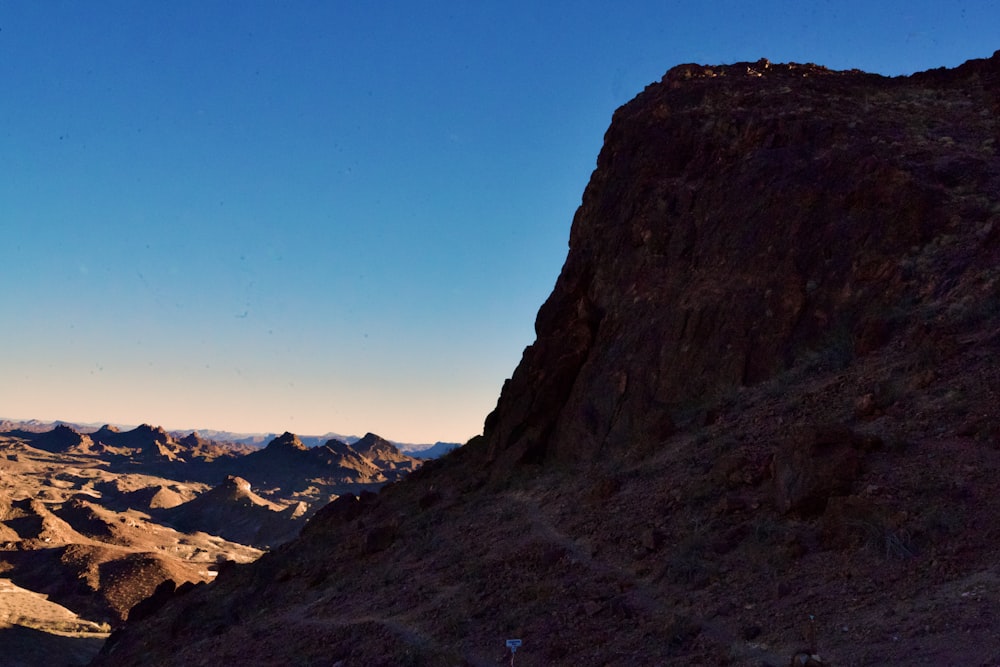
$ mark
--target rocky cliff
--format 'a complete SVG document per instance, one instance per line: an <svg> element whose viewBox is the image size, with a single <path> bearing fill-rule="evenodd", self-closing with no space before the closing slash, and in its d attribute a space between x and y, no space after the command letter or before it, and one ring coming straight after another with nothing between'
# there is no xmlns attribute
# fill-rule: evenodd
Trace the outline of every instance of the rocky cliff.
<svg viewBox="0 0 1000 667"><path fill-rule="evenodd" d="M994 258L997 228L998 57L896 80L859 72L839 72L812 65L744 63L723 67L679 66L616 112L571 231L569 255L553 292L536 316L537 341L528 349L485 426L492 457L513 461L599 457L609 452L651 449L671 434L684 410L726 391L770 378L808 355L840 346L841 355L866 354L913 324L915 310L939 300ZM927 244L972 233L979 240L978 261L932 260ZM967 298L996 297L969 291Z"/></svg>
<svg viewBox="0 0 1000 667"><path fill-rule="evenodd" d="M505 661L504 639L521 638L518 665L816 665L993 664L1000 661L997 615L1000 472L1000 366L1000 51L991 58L902 78L762 61L717 67L680 65L616 112L571 230L567 263L536 321L537 337L505 386L480 438L375 494L344 496L316 513L298 538L248 566L226 568L213 584L157 598L136 622L111 637L97 665L184 664L253 659L254 664L485 665Z"/></svg>

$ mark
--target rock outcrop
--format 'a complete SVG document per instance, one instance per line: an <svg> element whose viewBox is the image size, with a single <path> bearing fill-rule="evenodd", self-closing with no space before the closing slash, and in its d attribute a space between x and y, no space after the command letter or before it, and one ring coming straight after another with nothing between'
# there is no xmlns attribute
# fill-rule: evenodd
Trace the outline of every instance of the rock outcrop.
<svg viewBox="0 0 1000 667"><path fill-rule="evenodd" d="M336 493L353 492L397 479L420 466L419 460L401 453L393 444L378 436L370 433L353 445L332 439L317 447L307 447L296 435L286 432L273 440L262 450L250 454L238 460L232 468L258 487L279 486L286 489L296 489L308 487L312 480L320 479Z"/></svg>
<svg viewBox="0 0 1000 667"><path fill-rule="evenodd" d="M579 459L654 449L671 434L684 410L726 392L770 378L808 355L826 355L833 364L874 350L911 322L914 306L929 305L993 255L1000 223L996 206L1000 55L949 70L892 79L854 71L833 71L813 65L745 63L722 67L680 65L616 112L594 173L573 222L568 257L553 292L537 314L535 343L528 348L485 426L490 458L507 462ZM965 229L980 233L979 261L945 268L928 261L928 245Z"/></svg>

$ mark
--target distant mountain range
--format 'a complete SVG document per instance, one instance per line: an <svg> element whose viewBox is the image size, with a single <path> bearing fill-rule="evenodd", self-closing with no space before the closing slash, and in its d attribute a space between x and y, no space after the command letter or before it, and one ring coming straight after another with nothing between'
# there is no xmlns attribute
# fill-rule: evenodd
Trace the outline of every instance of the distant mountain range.
<svg viewBox="0 0 1000 667"><path fill-rule="evenodd" d="M370 432L350 443L333 438L312 446L313 438L304 439L287 432L271 439L265 447L206 437L196 432L183 435L145 424L126 431L107 424L88 432L62 422L46 431L40 422L16 422L0 420L0 436L18 439L39 450L57 455L85 456L105 461L109 471L126 474L133 473L217 485L233 475L246 480L272 500L285 505L304 501L315 510L320 505L344 493L376 489L386 483L397 481L420 466L423 460L409 455L384 438Z"/></svg>
<svg viewBox="0 0 1000 667"><path fill-rule="evenodd" d="M262 448L281 434L274 433L248 433L209 429L175 430L169 431L156 427L178 440L185 438L195 437L206 441L225 444L245 445L251 448ZM136 429L135 425L71 422L59 420L52 421L34 420L19 420L0 418L0 433L18 430L29 432L44 432L53 430L58 426L66 426L79 433L87 434L104 429L116 429L121 432ZM456 448L461 447L461 443L438 441L434 443L405 443L393 441L387 441L403 452L415 458L426 459L437 458ZM330 432L322 435L298 435L299 440L308 448L319 447L331 440L337 440L352 445L367 436L346 435Z"/></svg>

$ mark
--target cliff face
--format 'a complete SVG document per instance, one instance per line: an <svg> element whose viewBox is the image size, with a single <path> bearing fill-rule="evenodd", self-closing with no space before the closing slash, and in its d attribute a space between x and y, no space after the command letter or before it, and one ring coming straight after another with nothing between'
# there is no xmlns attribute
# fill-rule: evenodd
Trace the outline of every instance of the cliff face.
<svg viewBox="0 0 1000 667"><path fill-rule="evenodd" d="M484 429L490 457L504 467L518 461L564 460L655 449L692 407L721 393L769 378L808 355L860 355L874 350L911 322L914 306L929 305L959 283L968 263L941 276L939 263L921 262L927 244L944 236L980 233L983 262L996 246L1000 80L1000 55L956 68L891 79L865 73L832 71L813 65L776 65L763 61L722 67L678 66L617 111L572 227L567 260L552 294L537 314L535 343L527 349Z"/></svg>

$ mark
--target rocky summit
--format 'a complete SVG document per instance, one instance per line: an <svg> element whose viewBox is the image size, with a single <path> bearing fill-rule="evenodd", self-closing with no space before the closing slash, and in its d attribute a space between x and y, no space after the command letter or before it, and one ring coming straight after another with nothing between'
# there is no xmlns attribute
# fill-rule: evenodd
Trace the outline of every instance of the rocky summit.
<svg viewBox="0 0 1000 667"><path fill-rule="evenodd" d="M572 227L566 265L536 319L536 337L503 390L480 438L375 494L345 495L318 511L296 538L250 564L226 566L213 583L159 593L109 639L95 664L430 665L615 665L879 665L1000 664L1000 527L1000 412L1000 156L1000 51L991 58L899 78L763 60L723 66L681 65L616 112Z"/></svg>

